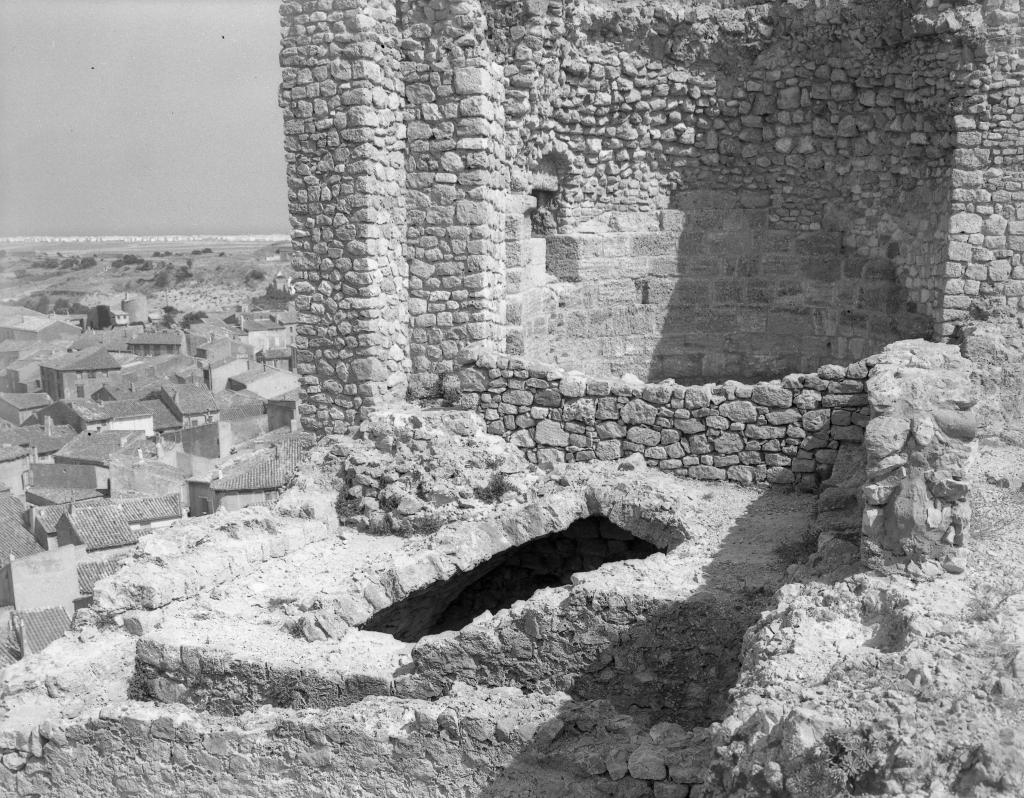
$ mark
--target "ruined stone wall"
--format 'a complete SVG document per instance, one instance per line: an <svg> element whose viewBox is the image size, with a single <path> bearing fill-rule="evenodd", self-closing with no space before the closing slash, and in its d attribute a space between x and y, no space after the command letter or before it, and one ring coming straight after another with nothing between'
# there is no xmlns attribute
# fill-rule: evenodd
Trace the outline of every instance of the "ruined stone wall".
<svg viewBox="0 0 1024 798"><path fill-rule="evenodd" d="M1024 290L1024 132L1024 113L1021 102L1024 97L1024 70L1021 8L1017 0L987 0L983 5L986 34L982 51L970 75L973 91L957 109L955 118L957 150L952 179L952 197L942 335L955 336L959 325L972 318L986 317L993 311L1019 314Z"/></svg>
<svg viewBox="0 0 1024 798"><path fill-rule="evenodd" d="M589 378L553 367L483 352L445 380L445 398L460 408L474 410L486 419L488 432L506 437L523 450L529 460L542 463L614 460L640 452L652 467L697 479L795 484L811 490L829 475L841 441L861 442L869 417L865 384L873 359L846 366L828 365L811 374L791 374L780 380L752 385L732 382L685 387L671 383L646 384Z"/></svg>
<svg viewBox="0 0 1024 798"><path fill-rule="evenodd" d="M409 222L405 240L409 269L411 392L414 396L436 395L441 374L451 367L455 353L474 342L504 338L504 199L508 180L503 129L503 85L500 71L489 51L486 39L486 19L477 3L456 2L428 4L403 1L401 10L407 37L402 45L406 103Z"/></svg>
<svg viewBox="0 0 1024 798"><path fill-rule="evenodd" d="M827 361L853 362L894 339L930 333L942 305L942 268L953 139L949 105L963 90L954 78L965 55L958 38L918 22L913 4L830 3L801 8L771 3L741 11L674 6L587 14L566 3L558 13L544 3L495 3L495 51L507 59L510 150L526 173L557 155L559 232L575 236L611 212L625 214L671 208L686 211L677 238L654 251L630 249L630 242L580 238L569 246L589 250L578 270L580 285L565 285L557 265L566 243L549 238L548 261L555 283L546 296L523 296L525 320L548 321L547 335L524 334L524 355L565 364L603 360L600 376L631 371L646 379L754 379ZM609 258L630 261L627 274L608 275ZM641 258L663 256L646 273Z"/></svg>
<svg viewBox="0 0 1024 798"><path fill-rule="evenodd" d="M255 714L239 721L197 713L180 706L162 707L131 702L61 724L51 722L19 732L5 728L0 738L0 792L6 795L42 795L71 798L84 795L137 794L233 796L257 793L296 797L323 794L418 796L429 793L440 777L480 790L531 741L538 725L528 711L538 707L553 719L557 714L558 697L525 697L515 689L503 692L464 693L462 698L444 702L402 702L384 697L369 700L360 713L341 709L318 713L280 712L271 716ZM344 787L336 781L336 763L345 760Z"/></svg>
<svg viewBox="0 0 1024 798"><path fill-rule="evenodd" d="M297 273L296 303L300 316L296 340L297 362L303 398L298 410L306 428L321 431L355 417L393 395L404 396L408 369L408 274L403 245L406 202L404 102L396 12L393 0L340 0L336 3L285 3L283 7L281 104L284 109L294 267Z"/></svg>
<svg viewBox="0 0 1024 798"><path fill-rule="evenodd" d="M1022 189L1018 135L1020 9L1013 0L937 3L924 0L826 0L814 3L588 3L547 0L372 0L297 0L283 4L282 89L296 258L303 424L319 433L346 429L392 398L436 396L458 350L485 340L498 350L612 377L631 371L646 380L717 381L810 370L819 362L855 362L899 338L953 334L964 319L1018 303L1020 229L1015 204Z"/></svg>

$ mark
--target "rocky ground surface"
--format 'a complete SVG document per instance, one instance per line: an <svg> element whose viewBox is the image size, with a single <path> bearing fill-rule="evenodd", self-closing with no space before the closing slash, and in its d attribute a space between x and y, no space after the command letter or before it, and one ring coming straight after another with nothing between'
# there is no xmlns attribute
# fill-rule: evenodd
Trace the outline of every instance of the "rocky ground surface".
<svg viewBox="0 0 1024 798"><path fill-rule="evenodd" d="M927 562L871 572L859 564L858 450L841 451L832 480L820 498L784 490L682 480L648 469L639 459L542 469L522 461L508 444L486 436L470 414L406 408L375 418L355 437L324 442L278 506L198 519L148 537L124 569L98 586L93 614L41 654L6 669L0 688L0 793L34 795L144 794L277 795L653 796L1014 795L1024 794L1024 547L1020 543L1024 452L990 438L972 464L973 538L960 574ZM569 528L555 552L567 563L605 561L441 633L432 633L436 604L457 600L498 558L550 540ZM407 609L407 640L370 628L398 605ZM643 557L614 561L628 537L648 547ZM440 513L442 522L404 526L401 520ZM360 525L367 509L391 519ZM420 502L411 514L400 509L409 496ZM487 470L508 478L493 486Z"/></svg>
<svg viewBox="0 0 1024 798"><path fill-rule="evenodd" d="M969 568L954 576L934 566L887 574L863 572L835 580L827 557L797 571L795 580L780 591L777 605L747 632L742 670L729 716L714 730L717 744L711 790L728 796L869 794L937 796L1024 795L1024 559L1021 478L1024 455L1018 448L983 447L971 474L975 520Z"/></svg>

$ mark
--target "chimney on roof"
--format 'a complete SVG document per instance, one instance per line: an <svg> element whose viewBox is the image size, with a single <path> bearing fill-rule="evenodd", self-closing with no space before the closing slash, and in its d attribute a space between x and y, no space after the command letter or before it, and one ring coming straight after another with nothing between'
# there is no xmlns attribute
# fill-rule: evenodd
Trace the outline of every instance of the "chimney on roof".
<svg viewBox="0 0 1024 798"><path fill-rule="evenodd" d="M43 421L44 433L48 436L52 436L53 432L53 420L51 416L45 415Z"/></svg>

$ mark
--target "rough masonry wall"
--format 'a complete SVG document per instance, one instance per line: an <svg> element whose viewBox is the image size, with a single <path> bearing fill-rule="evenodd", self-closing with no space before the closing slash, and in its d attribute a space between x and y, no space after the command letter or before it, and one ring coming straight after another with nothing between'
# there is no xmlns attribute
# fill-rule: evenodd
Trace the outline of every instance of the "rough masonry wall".
<svg viewBox="0 0 1024 798"><path fill-rule="evenodd" d="M445 398L462 409L473 409L486 419L488 432L504 436L522 449L530 461L544 463L616 460L639 452L651 467L695 479L794 484L813 490L830 475L841 441L861 442L870 416L864 382L874 361L870 358L847 367L831 365L821 367L816 373L787 375L784 379L750 386L735 382L684 387L671 382L646 384L589 378L554 367L488 353L467 356L468 363L445 380Z"/></svg>
<svg viewBox="0 0 1024 798"><path fill-rule="evenodd" d="M403 247L405 214L404 101L396 12L393 0L339 0L333 3L311 2L283 4L281 104L285 114L285 139L293 236L293 263L299 278L295 285L300 321L295 339L303 399L298 408L305 428L323 432L360 416L392 396L404 397L407 379L408 279Z"/></svg>
<svg viewBox="0 0 1024 798"><path fill-rule="evenodd" d="M987 28L983 58L979 58L970 77L973 90L954 118L958 148L952 176L952 216L950 220L942 335L951 336L958 334L957 326L972 318L984 318L994 311L1020 314L1024 292L1024 145L1024 70L1021 8L1018 0L988 0L982 5Z"/></svg>
<svg viewBox="0 0 1024 798"><path fill-rule="evenodd" d="M1024 235L1015 209L1024 185L1018 124L1021 10L1015 0L825 0L815 3L586 3L549 0L372 0L304 0L283 5L282 89L301 324L299 340L303 423L317 432L345 430L394 397L435 395L458 350L482 340L515 354L613 376L629 371L646 380L717 381L810 370L818 362L854 362L898 338L953 334L965 319L1019 303ZM531 231L530 215L546 223Z"/></svg>
<svg viewBox="0 0 1024 798"><path fill-rule="evenodd" d="M504 91L500 68L495 64L486 41L486 20L477 2L402 3L401 13L407 35L402 44L406 103L409 222L406 237L409 277L411 392L414 396L437 395L441 375L452 367L454 354L474 342L504 338L504 200L509 176L505 156L503 101Z"/></svg>
<svg viewBox="0 0 1024 798"><path fill-rule="evenodd" d="M556 281L521 298L525 321L523 355L564 364L604 360L601 376L631 371L646 379L756 378L833 361L852 362L894 339L929 333L940 319L953 130L949 108L958 102L965 49L960 37L920 16L915 3L765 4L743 10L715 10L686 3L589 13L569 4L492 2L495 52L507 60L509 137L515 165L528 173L551 162L560 182L555 215L574 242L548 238L549 266L569 247L587 250L578 269L580 285L567 285L552 268ZM596 240L582 233L613 214L653 213L666 208L686 211L677 238L652 252L627 240ZM610 273L610 259L633 265L625 275ZM654 253L648 273L641 260Z"/></svg>

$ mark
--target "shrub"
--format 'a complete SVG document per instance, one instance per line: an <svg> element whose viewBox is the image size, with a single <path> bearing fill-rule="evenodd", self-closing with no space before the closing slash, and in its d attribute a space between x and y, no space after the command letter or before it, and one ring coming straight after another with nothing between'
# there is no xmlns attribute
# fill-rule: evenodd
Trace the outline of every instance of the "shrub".
<svg viewBox="0 0 1024 798"><path fill-rule="evenodd" d="M430 535L439 531L446 521L441 513L431 512L413 516L409 523L410 533L420 535Z"/></svg>
<svg viewBox="0 0 1024 798"><path fill-rule="evenodd" d="M890 751L894 748L896 742L888 731L875 728L862 727L827 733L823 743L832 770L845 779L847 788L852 794L881 793L887 774Z"/></svg>
<svg viewBox="0 0 1024 798"><path fill-rule="evenodd" d="M500 472L494 472L491 476L485 486L475 488L474 492L477 498L488 503L496 503L500 501L506 492L514 488L506 475Z"/></svg>

